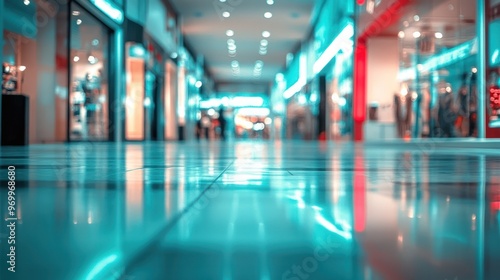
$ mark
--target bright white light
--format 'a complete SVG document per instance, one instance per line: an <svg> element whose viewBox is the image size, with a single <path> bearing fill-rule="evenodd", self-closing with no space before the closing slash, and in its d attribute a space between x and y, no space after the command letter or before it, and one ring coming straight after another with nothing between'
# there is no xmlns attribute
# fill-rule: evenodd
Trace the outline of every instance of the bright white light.
<svg viewBox="0 0 500 280"><path fill-rule="evenodd" d="M263 105L264 101L262 97L241 96L237 96L233 98L232 98L229 104L233 107L239 107L250 106L259 107Z"/></svg>
<svg viewBox="0 0 500 280"><path fill-rule="evenodd" d="M264 15L264 17L269 19L270 18L272 17L272 13L270 12L266 12Z"/></svg>
<svg viewBox="0 0 500 280"><path fill-rule="evenodd" d="M146 106L146 108L150 107L152 102L151 103L151 98L147 97L146 97L143 102L145 108Z"/></svg>
<svg viewBox="0 0 500 280"><path fill-rule="evenodd" d="M76 16L80 15L80 12L75 10L75 11L72 12L73 17L74 16Z"/></svg>
<svg viewBox="0 0 500 280"><path fill-rule="evenodd" d="M234 35L234 31L232 30L227 30L226 33L227 36L230 37Z"/></svg>
<svg viewBox="0 0 500 280"><path fill-rule="evenodd" d="M274 1L272 0L267 0L267 4L269 5L273 5L274 3Z"/></svg>
<svg viewBox="0 0 500 280"><path fill-rule="evenodd" d="M195 84L195 85L197 88L201 88L202 84L202 82L201 81L197 81Z"/></svg>
<svg viewBox="0 0 500 280"><path fill-rule="evenodd" d="M253 125L253 129L256 131L259 131L264 129L265 128L265 124L263 123L257 123Z"/></svg>
<svg viewBox="0 0 500 280"><path fill-rule="evenodd" d="M265 124L268 125L270 125L272 123L272 119L268 117L265 119Z"/></svg>
<svg viewBox="0 0 500 280"><path fill-rule="evenodd" d="M236 45L228 45L228 50L231 51L235 51L236 49Z"/></svg>
<svg viewBox="0 0 500 280"><path fill-rule="evenodd" d="M284 74L282 73L277 73L275 77L275 79L277 82L281 82L284 81L285 77L284 79Z"/></svg>
<svg viewBox="0 0 500 280"><path fill-rule="evenodd" d="M82 20L81 19L77 19L76 23L78 24L76 25L80 25L82 22Z"/></svg>
<svg viewBox="0 0 500 280"><path fill-rule="evenodd" d="M26 66L22 65L20 67L19 65L19 69L22 73L23 72L26 70Z"/></svg>
<svg viewBox="0 0 500 280"><path fill-rule="evenodd" d="M207 113L209 116L213 116L215 114L215 110L212 108L208 110Z"/></svg>
<svg viewBox="0 0 500 280"><path fill-rule="evenodd" d="M263 31L262 34L263 37L266 38L270 37L270 35L271 35L269 31Z"/></svg>
<svg viewBox="0 0 500 280"><path fill-rule="evenodd" d="M239 62L235 60L231 62L231 66L234 67L238 67L239 66Z"/></svg>
<svg viewBox="0 0 500 280"><path fill-rule="evenodd" d="M417 15L416 14L413 18L415 22L416 20L418 22L420 19L421 18Z"/></svg>
<svg viewBox="0 0 500 280"><path fill-rule="evenodd" d="M340 33L332 42L316 61L313 66L314 73L317 74L322 71L325 66L330 62L346 43L352 44L352 39L351 39L354 35L354 30L353 26L349 24L343 29Z"/></svg>
<svg viewBox="0 0 500 280"><path fill-rule="evenodd" d="M95 64L97 61L97 59L92 55L91 54L88 58L88 62L91 64Z"/></svg>
<svg viewBox="0 0 500 280"><path fill-rule="evenodd" d="M235 44L235 40L233 39L228 39L227 42L228 45L234 45Z"/></svg>
<svg viewBox="0 0 500 280"><path fill-rule="evenodd" d="M73 59L74 62L78 62L80 60L79 56L74 56Z"/></svg>
<svg viewBox="0 0 500 280"><path fill-rule="evenodd" d="M435 34L435 38L439 39L443 38L443 34L440 32L436 32Z"/></svg>
<svg viewBox="0 0 500 280"><path fill-rule="evenodd" d="M30 1L28 0L24 0L24 5L29 5L30 3Z"/></svg>
<svg viewBox="0 0 500 280"><path fill-rule="evenodd" d="M173 59L176 59L178 57L178 53L177 52L173 52L171 55L172 60Z"/></svg>
<svg viewBox="0 0 500 280"><path fill-rule="evenodd" d="M403 38L405 38L405 32L404 31L400 31L399 30L398 37L402 39Z"/></svg>
<svg viewBox="0 0 500 280"><path fill-rule="evenodd" d="M260 60L257 60L255 64L255 65L257 68L261 68L263 66L264 62Z"/></svg>
<svg viewBox="0 0 500 280"><path fill-rule="evenodd" d="M419 38L421 35L422 34L418 31L415 31L413 34L414 39L415 38Z"/></svg>
<svg viewBox="0 0 500 280"><path fill-rule="evenodd" d="M238 110L238 115L249 116L261 116L266 117L269 115L270 111L268 108L242 108Z"/></svg>
<svg viewBox="0 0 500 280"><path fill-rule="evenodd" d="M307 103L307 100L304 94L302 94L298 96L298 103L303 105Z"/></svg>
<svg viewBox="0 0 500 280"><path fill-rule="evenodd" d="M268 45L268 41L266 39L262 39L260 42L260 45L264 47Z"/></svg>
<svg viewBox="0 0 500 280"><path fill-rule="evenodd" d="M226 18L230 17L230 13L226 11L227 12L223 12L222 16Z"/></svg>
<svg viewBox="0 0 500 280"><path fill-rule="evenodd" d="M338 105L342 107L346 105L347 104L347 100L343 97L340 97L338 100Z"/></svg>
<svg viewBox="0 0 500 280"><path fill-rule="evenodd" d="M218 0L223 3L227 1L225 0Z"/></svg>
<svg viewBox="0 0 500 280"><path fill-rule="evenodd" d="M472 69L472 73L477 73L478 69L475 67L473 68Z"/></svg>

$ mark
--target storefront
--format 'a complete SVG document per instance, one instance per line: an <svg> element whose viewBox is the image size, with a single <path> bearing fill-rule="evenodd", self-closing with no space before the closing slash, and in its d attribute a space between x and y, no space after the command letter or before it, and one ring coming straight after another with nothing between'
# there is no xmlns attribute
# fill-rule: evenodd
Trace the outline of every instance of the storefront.
<svg viewBox="0 0 500 280"><path fill-rule="evenodd" d="M477 34L477 1L459 0L422 1L401 0L363 1L357 10L357 31L354 85L355 90L354 101L355 140L368 140L386 138L459 137L481 137L481 103L482 89L479 84L481 72L479 56L484 50Z"/></svg>
<svg viewBox="0 0 500 280"><path fill-rule="evenodd" d="M353 47L354 25L352 21L352 16L354 12L354 1L341 2L329 0L317 7L320 11L314 27L314 41L310 50L308 62L308 79L311 85L311 94L309 100L317 108L318 138L326 140L348 140L352 138L352 84L353 62Z"/></svg>
<svg viewBox="0 0 500 280"><path fill-rule="evenodd" d="M488 40L485 43L487 47L486 58L486 99L485 97L486 105L485 133L487 138L500 138L500 39L497 34L500 27L500 0L487 0L485 2L486 28L485 28Z"/></svg>
<svg viewBox="0 0 500 280"><path fill-rule="evenodd" d="M124 20L120 2L96 1L74 1L67 3L35 1L7 1L5 5L4 30L3 67L2 92L9 94L20 94L29 98L29 143L69 141L103 141L119 139L121 126L114 123L121 110L118 93L122 92L121 75L123 48L121 24Z"/></svg>

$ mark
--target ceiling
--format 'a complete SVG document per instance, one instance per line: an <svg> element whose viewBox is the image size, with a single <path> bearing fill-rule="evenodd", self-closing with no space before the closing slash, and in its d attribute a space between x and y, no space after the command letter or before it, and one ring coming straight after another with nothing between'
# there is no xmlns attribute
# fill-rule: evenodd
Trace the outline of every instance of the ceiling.
<svg viewBox="0 0 500 280"><path fill-rule="evenodd" d="M178 0L169 0L181 16L181 26L185 42L199 55L203 55L207 66L212 77L217 84L246 84L245 91L252 91L252 85L262 88L262 85L273 81L276 73L282 71L285 65L287 53L295 51L299 43L305 39L310 29L311 13L315 0L273 0L274 4L269 5L266 0L221 0ZM270 31L270 38L265 38L268 42L266 55L259 54L263 31ZM228 51L228 39L233 39L236 46L236 54L231 57ZM255 72L256 64L259 60L263 62L260 76ZM230 38L226 34L226 30L232 30L235 34ZM232 61L237 61L239 70L233 70L232 64L237 65ZM266 12L272 12L272 18L263 17ZM231 15L226 18L221 14L226 11Z"/></svg>

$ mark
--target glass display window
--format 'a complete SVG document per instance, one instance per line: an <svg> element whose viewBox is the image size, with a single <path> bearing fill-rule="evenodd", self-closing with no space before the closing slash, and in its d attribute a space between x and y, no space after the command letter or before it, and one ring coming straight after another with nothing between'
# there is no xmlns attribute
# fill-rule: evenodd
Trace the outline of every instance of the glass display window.
<svg viewBox="0 0 500 280"><path fill-rule="evenodd" d="M70 117L69 122L70 140L82 141L83 140L108 140L108 126L109 120L108 111L109 107L108 102L109 98L108 79L109 66L108 66L110 30L79 5L72 3L71 8L72 13L70 27L70 83L71 81L69 103Z"/></svg>

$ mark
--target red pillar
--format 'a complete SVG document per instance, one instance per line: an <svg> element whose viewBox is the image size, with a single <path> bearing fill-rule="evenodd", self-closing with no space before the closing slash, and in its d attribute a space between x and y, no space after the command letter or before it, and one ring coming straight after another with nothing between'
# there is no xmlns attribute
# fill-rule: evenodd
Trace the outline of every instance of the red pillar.
<svg viewBox="0 0 500 280"><path fill-rule="evenodd" d="M363 125L366 118L366 88L367 80L366 82L367 70L367 52L366 41L362 40L358 40L355 48L354 57L354 84L353 107L353 118L354 122L353 135L353 141L363 141Z"/></svg>

